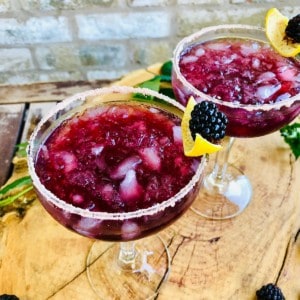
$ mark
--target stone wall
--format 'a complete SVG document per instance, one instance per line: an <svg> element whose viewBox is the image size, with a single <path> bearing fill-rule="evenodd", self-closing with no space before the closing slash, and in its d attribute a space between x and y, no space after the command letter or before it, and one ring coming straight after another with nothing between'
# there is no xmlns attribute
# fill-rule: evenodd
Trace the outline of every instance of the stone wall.
<svg viewBox="0 0 300 300"><path fill-rule="evenodd" d="M300 12L300 5L299 0L282 1L268 0L264 1L254 0L85 0L0 0L0 84L17 84L46 81L111 79L115 79L132 70L169 59L176 44L182 37L208 25L227 23L242 23L263 26L266 12L270 7L277 7L285 14L290 17L294 16Z"/></svg>

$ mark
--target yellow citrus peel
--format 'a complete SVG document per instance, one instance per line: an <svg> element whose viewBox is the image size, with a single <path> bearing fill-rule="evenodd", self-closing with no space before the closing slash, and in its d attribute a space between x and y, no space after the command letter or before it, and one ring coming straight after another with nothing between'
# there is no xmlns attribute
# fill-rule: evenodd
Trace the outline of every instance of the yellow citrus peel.
<svg viewBox="0 0 300 300"><path fill-rule="evenodd" d="M195 140L193 140L189 127L189 121L191 118L191 113L196 103L195 99L192 97L190 97L186 107L184 113L181 124L183 142L184 152L185 155L191 157L200 156L206 154L210 154L218 151L222 149L222 145L214 144L205 139L199 134L197 132Z"/></svg>
<svg viewBox="0 0 300 300"><path fill-rule="evenodd" d="M285 57L293 57L300 53L300 43L294 43L290 40L286 38L285 30L288 24L289 20L286 16L282 15L276 8L272 8L267 11L265 21L265 25L266 35L270 43L275 50L281 55Z"/></svg>

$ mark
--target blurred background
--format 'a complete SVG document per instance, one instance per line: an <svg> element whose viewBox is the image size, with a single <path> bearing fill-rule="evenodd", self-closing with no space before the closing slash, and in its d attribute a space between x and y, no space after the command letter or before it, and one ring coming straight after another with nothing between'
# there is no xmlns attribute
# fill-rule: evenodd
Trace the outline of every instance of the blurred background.
<svg viewBox="0 0 300 300"><path fill-rule="evenodd" d="M270 7L276 7L284 14L291 18L300 12L300 0L283 1L265 0L142 0L0 0L0 84L24 84L38 82L49 82L53 81L117 79L132 70L142 68L157 62L163 62L171 58L174 47L181 38L205 26L228 23L239 23L263 26L266 12Z"/></svg>

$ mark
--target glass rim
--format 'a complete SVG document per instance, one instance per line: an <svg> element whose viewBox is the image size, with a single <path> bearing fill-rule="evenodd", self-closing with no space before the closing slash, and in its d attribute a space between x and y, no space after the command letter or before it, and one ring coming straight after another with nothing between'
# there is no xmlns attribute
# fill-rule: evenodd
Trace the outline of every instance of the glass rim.
<svg viewBox="0 0 300 300"><path fill-rule="evenodd" d="M173 71L177 77L178 80L194 94L204 100L211 101L217 104L225 106L231 108L239 108L244 109L249 111L260 110L279 109L282 107L289 107L293 105L296 101L300 101L300 92L292 97L274 103L256 104L239 104L241 103L223 101L215 97L208 95L201 91L195 88L192 84L187 81L180 71L179 66L180 55L185 49L185 45L190 44L203 35L214 31L223 29L228 30L245 30L245 36L242 37L247 39L246 35L246 31L248 30L256 31L262 33L266 32L264 28L259 26L246 25L242 24L225 24L219 25L205 27L194 33L181 39L176 46L173 52L173 56L172 60L173 64ZM265 36L266 40L262 42L266 42L269 44L267 37ZM224 33L224 38L226 37L226 33ZM262 40L258 38L257 40Z"/></svg>
<svg viewBox="0 0 300 300"><path fill-rule="evenodd" d="M32 133L26 150L27 152L27 161L29 174L32 179L33 185L42 196L46 197L46 201L67 212L79 215L83 217L102 220L122 220L136 218L146 216L153 215L170 207L172 207L181 199L188 194L200 179L205 167L207 158L206 155L202 156L202 157L196 172L188 183L172 197L160 203L154 205L148 208L142 209L135 211L117 213L101 212L93 212L73 205L62 200L44 186L36 173L34 163L34 158L32 152L34 148L36 138L43 125L54 115L76 101L80 100L84 100L88 97L105 95L113 93L119 93L126 94L139 93L144 95L148 95L159 98L183 111L185 107L178 102L158 92L145 88L141 88L125 86L110 86L86 91L81 93L74 94L73 96L67 98L59 103L46 114L37 125ZM139 102L137 103L143 103L147 105L147 102Z"/></svg>

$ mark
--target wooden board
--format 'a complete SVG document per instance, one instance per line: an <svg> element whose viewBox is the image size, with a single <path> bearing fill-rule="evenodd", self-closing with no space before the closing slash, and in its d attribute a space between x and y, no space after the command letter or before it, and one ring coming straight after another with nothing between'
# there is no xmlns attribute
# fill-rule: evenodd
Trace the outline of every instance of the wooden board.
<svg viewBox="0 0 300 300"><path fill-rule="evenodd" d="M243 168L253 183L254 195L252 202L243 214L231 220L223 221L213 221L204 219L196 215L190 210L173 225L161 233L169 248L171 259L171 270L169 279L162 288L157 299L243 299L247 300L254 299L255 292L260 286L269 282L278 282L287 299L298 300L300 290L299 245L300 211L299 199L300 171L299 162L295 163L277 133L263 138L237 141L231 160L236 166ZM22 220L13 214L6 215L1 221L0 276L0 292L15 293L23 299L97 299L89 285L86 273L86 259L92 241L69 231L54 221L36 201Z"/></svg>
<svg viewBox="0 0 300 300"><path fill-rule="evenodd" d="M296 162L278 132L261 138L243 139L236 140L230 162L245 172L252 182L254 191L253 198L246 210L238 217L224 221L214 221L201 218L190 210L174 224L160 233L168 246L171 260L171 271L167 282L162 286L156 299L163 300L176 299L223 300L255 300L255 291L268 282L278 283L287 300L299 300L300 288L300 159ZM56 223L44 210L37 200L22 219L14 213L6 214L0 221L0 293L12 293L18 295L21 300L67 299L78 300L85 299L94 300L98 299L88 283L86 269L86 259L93 241L73 233ZM23 175L21 168L16 168L15 176ZM135 73L133 82L142 74ZM34 192L27 197L36 197Z"/></svg>
<svg viewBox="0 0 300 300"><path fill-rule="evenodd" d="M15 147L18 137L22 123L23 116L25 105L23 104L9 104L5 105L0 105L0 171L0 187L6 181L10 171L11 161L15 151Z"/></svg>
<svg viewBox="0 0 300 300"><path fill-rule="evenodd" d="M55 106L56 102L38 102L36 103L30 103L29 109L27 111L26 120L22 134L21 141L24 142L28 141L32 132L34 128L45 114L53 107Z"/></svg>
<svg viewBox="0 0 300 300"><path fill-rule="evenodd" d="M92 82L82 81L58 82L42 83L23 85L13 86L9 85L5 86L0 86L0 92L1 96L0 100L0 104L22 103L45 102L58 101L62 100L67 97L77 93L91 89L98 88L104 85L108 85L111 81L106 81L98 81Z"/></svg>

